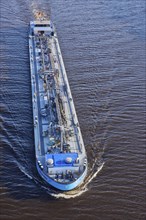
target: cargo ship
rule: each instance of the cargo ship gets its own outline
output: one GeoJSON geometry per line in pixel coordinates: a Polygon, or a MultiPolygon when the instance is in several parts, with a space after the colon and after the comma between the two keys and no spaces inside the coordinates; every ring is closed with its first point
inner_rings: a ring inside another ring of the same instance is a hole
{"type": "Polygon", "coordinates": [[[88,165],[86,152],[83,141],[79,123],[77,117],[73,100],[61,52],[55,27],[50,20],[45,20],[42,19],[30,22],[29,43],[30,67],[31,78],[32,100],[33,116],[34,136],[35,146],[36,166],[39,174],[48,184],[61,191],[68,191],[80,186],[84,181],[87,175],[88,165]]]}

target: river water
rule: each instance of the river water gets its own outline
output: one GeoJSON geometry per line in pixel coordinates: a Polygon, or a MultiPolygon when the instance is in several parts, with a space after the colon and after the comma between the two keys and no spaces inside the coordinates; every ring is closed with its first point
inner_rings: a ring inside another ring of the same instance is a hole
{"type": "Polygon", "coordinates": [[[65,220],[142,220],[146,219],[146,144],[145,125],[146,121],[145,84],[145,0],[77,0],[31,0],[13,0],[7,1],[1,0],[1,60],[0,91],[1,97],[0,101],[1,155],[1,220],[14,219],[65,220]],[[31,90],[28,49],[28,40],[29,22],[34,19],[38,11],[42,12],[51,17],[56,27],[74,101],[89,161],[89,172],[86,181],[80,188],[69,193],[59,193],[44,183],[37,173],[35,165],[35,160],[32,113],[31,90]]]}

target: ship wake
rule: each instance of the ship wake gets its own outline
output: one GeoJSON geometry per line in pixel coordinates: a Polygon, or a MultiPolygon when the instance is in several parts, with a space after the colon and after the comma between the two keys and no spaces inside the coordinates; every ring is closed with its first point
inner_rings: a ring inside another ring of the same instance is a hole
{"type": "MultiPolygon", "coordinates": [[[[97,175],[102,169],[104,165],[104,162],[102,162],[97,168],[97,160],[95,160],[93,164],[91,169],[89,170],[89,174],[86,178],[83,184],[79,187],[76,189],[66,192],[59,193],[55,192],[49,192],[51,191],[47,192],[50,193],[48,194],[58,199],[62,198],[67,199],[75,198],[83,194],[90,189],[89,183],[95,178],[97,177],[97,175]]],[[[99,165],[99,162],[98,163],[99,165]]]]}

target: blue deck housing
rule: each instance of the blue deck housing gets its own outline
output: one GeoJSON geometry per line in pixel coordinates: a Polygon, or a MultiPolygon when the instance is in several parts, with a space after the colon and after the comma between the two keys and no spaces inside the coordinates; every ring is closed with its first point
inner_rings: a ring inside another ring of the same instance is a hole
{"type": "Polygon", "coordinates": [[[46,159],[46,160],[51,159],[53,159],[54,163],[54,166],[57,167],[72,166],[73,166],[73,165],[78,157],[78,153],[64,153],[66,154],[62,153],[58,153],[60,154],[47,154],[45,155],[46,159]],[[70,163],[66,163],[66,161],[65,161],[67,157],[68,157],[72,158],[72,162],[70,163]]]}

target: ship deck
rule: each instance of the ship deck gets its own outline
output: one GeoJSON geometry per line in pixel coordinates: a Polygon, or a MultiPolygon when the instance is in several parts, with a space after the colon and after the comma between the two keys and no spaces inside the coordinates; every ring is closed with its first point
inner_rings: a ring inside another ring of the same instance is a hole
{"type": "MultiPolygon", "coordinates": [[[[36,156],[40,167],[44,173],[55,179],[56,177],[56,173],[63,173],[60,175],[64,175],[68,169],[74,174],[74,177],[78,178],[84,170],[86,155],[83,141],[73,101],[61,53],[56,32],[52,36],[50,33],[50,27],[43,29],[42,26],[39,30],[39,25],[34,29],[34,33],[31,33],[29,37],[30,64],[31,70],[31,79],[32,93],[33,109],[34,131],[36,156]],[[46,163],[49,161],[50,164],[46,163]],[[71,161],[66,161],[67,159],[71,161]],[[53,161],[53,164],[50,162],[53,161]]],[[[70,178],[60,178],[60,181],[68,182],[70,178]]]]}

